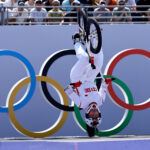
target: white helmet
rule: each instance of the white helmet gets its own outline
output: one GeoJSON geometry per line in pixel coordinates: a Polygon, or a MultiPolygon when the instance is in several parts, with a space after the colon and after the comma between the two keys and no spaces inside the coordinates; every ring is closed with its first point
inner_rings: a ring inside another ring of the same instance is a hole
{"type": "Polygon", "coordinates": [[[96,103],[91,103],[88,107],[86,111],[85,117],[85,121],[88,126],[95,128],[100,124],[102,119],[101,118],[101,114],[99,109],[96,103]],[[99,113],[99,116],[95,118],[90,118],[88,115],[88,113],[93,109],[97,109],[99,113]]]}

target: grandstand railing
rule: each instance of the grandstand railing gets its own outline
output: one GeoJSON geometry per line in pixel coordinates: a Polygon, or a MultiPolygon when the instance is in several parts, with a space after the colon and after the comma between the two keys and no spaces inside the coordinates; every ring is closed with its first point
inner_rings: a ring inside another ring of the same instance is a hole
{"type": "MultiPolygon", "coordinates": [[[[139,23],[137,24],[144,23],[149,24],[150,22],[150,6],[146,5],[140,6],[136,6],[136,8],[140,7],[141,8],[146,8],[149,10],[145,11],[133,11],[132,9],[129,11],[118,11],[114,13],[116,14],[115,16],[113,11],[107,12],[102,12],[96,13],[93,11],[87,11],[90,9],[94,9],[103,7],[108,8],[123,7],[118,5],[119,6],[74,6],[76,7],[70,6],[51,6],[45,7],[47,6],[43,6],[40,8],[58,8],[62,10],[62,8],[81,8],[79,9],[83,8],[86,9],[89,17],[94,18],[99,22],[99,24],[123,24],[134,24],[139,23]],[[100,14],[103,13],[103,15],[101,16],[96,16],[96,14],[100,14]],[[118,16],[120,13],[125,14],[127,15],[118,16]],[[118,19],[122,19],[122,21],[117,21],[118,19]],[[105,13],[107,16],[104,15],[105,13]],[[131,21],[126,21],[129,20],[131,21]]],[[[35,17],[32,19],[44,19],[44,21],[40,22],[41,21],[35,22],[31,22],[30,10],[29,12],[28,10],[28,15],[27,15],[24,17],[19,17],[20,21],[16,21],[18,20],[18,17],[15,16],[13,10],[16,8],[20,8],[27,9],[36,8],[36,6],[32,7],[20,6],[22,7],[5,7],[2,5],[0,5],[0,25],[4,26],[5,25],[69,25],[67,24],[72,25],[77,24],[77,13],[76,11],[70,12],[63,11],[63,15],[60,17],[47,17],[49,16],[43,17],[35,17]],[[69,14],[70,13],[75,14],[75,17],[72,17],[65,14],[69,14]],[[24,22],[24,19],[26,19],[26,22],[24,22]],[[71,20],[73,19],[74,21],[71,20]]],[[[124,6],[130,8],[134,6],[124,6]]],[[[56,12],[52,14],[57,14],[57,12],[56,12]]]]}

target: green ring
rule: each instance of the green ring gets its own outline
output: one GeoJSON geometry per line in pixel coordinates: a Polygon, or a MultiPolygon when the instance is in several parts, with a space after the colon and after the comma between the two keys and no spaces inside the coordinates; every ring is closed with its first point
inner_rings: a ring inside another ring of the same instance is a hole
{"type": "MultiPolygon", "coordinates": [[[[126,109],[123,117],[119,123],[115,126],[110,129],[106,130],[98,131],[100,132],[95,132],[95,135],[103,137],[101,136],[108,136],[113,135],[118,133],[126,127],[129,123],[132,117],[133,113],[133,111],[131,110],[126,109]]],[[[118,85],[119,85],[119,86],[126,94],[128,103],[133,105],[134,104],[133,97],[129,89],[125,83],[119,79],[113,76],[104,75],[104,78],[115,78],[115,80],[113,80],[114,83],[118,85]]],[[[85,131],[86,131],[86,125],[81,116],[79,108],[75,105],[74,104],[75,115],[73,115],[77,118],[75,120],[79,121],[76,123],[79,124],[80,128],[85,131]]]]}

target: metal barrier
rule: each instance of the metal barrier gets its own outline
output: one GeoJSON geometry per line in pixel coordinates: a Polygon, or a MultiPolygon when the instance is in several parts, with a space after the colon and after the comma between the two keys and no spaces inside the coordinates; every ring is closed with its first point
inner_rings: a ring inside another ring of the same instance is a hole
{"type": "Polygon", "coordinates": [[[69,12],[63,11],[64,6],[51,6],[45,7],[47,6],[37,7],[36,6],[32,7],[21,6],[15,7],[5,7],[2,5],[0,5],[0,25],[69,25],[67,24],[72,25],[77,24],[77,9],[78,11],[82,8],[87,9],[87,10],[89,17],[92,17],[96,19],[99,23],[100,24],[113,24],[117,23],[121,24],[128,23],[132,24],[133,23],[150,23],[150,10],[150,6],[146,5],[147,6],[136,6],[136,8],[140,7],[141,8],[149,8],[147,11],[134,11],[131,9],[129,9],[133,6],[126,6],[128,9],[120,11],[112,11],[104,10],[102,11],[98,9],[103,8],[105,8],[110,9],[108,8],[123,7],[121,6],[74,6],[65,6],[65,8],[72,8],[75,10],[69,12]],[[28,11],[34,9],[36,9],[39,8],[43,10],[43,11],[39,16],[33,15],[32,16],[32,11],[28,11]],[[48,12],[44,9],[47,8],[57,8],[62,11],[60,11],[48,12]],[[94,9],[91,12],[90,9],[94,9]]]}

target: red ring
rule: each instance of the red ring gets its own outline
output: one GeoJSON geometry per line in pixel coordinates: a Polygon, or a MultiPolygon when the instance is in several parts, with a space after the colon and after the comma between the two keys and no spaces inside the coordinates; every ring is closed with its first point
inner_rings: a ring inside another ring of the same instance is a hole
{"type": "MultiPolygon", "coordinates": [[[[114,69],[117,63],[123,58],[130,55],[137,54],[145,56],[149,58],[150,58],[150,52],[146,51],[147,50],[137,49],[127,49],[129,50],[125,50],[117,54],[112,58],[108,64],[108,66],[106,68],[105,74],[110,75],[112,75],[114,69]]],[[[137,104],[135,105],[127,104],[120,99],[119,98],[116,94],[114,90],[113,89],[112,84],[109,84],[108,89],[109,93],[114,101],[120,106],[126,109],[133,110],[142,110],[147,108],[150,107],[150,100],[146,101],[143,103],[137,104]]]]}

